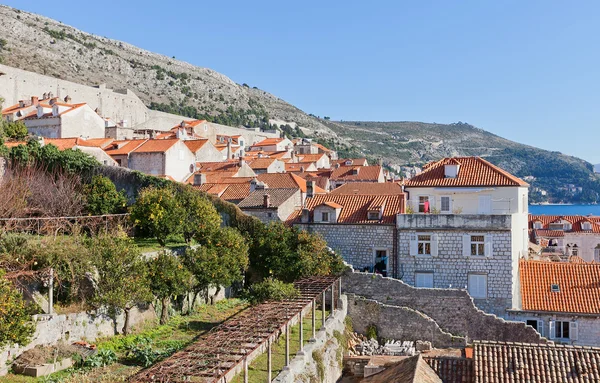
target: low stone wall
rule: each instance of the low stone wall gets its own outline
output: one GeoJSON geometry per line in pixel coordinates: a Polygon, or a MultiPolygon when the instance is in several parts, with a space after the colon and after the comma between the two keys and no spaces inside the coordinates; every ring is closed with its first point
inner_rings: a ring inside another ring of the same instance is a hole
{"type": "Polygon", "coordinates": [[[338,381],[342,374],[343,362],[340,348],[344,346],[339,344],[337,339],[334,335],[334,331],[344,332],[345,326],[345,319],[347,314],[348,302],[346,296],[342,296],[338,302],[341,303],[341,310],[336,310],[332,316],[325,322],[325,329],[318,330],[314,342],[307,342],[304,347],[304,352],[298,355],[290,361],[288,368],[281,372],[273,381],[275,383],[286,383],[309,382],[317,381],[325,383],[334,383],[338,381]],[[323,358],[324,376],[319,377],[317,363],[313,357],[313,352],[319,353],[323,358]]]}
{"type": "Polygon", "coordinates": [[[375,325],[378,331],[378,336],[388,339],[407,341],[414,341],[423,340],[430,341],[435,348],[453,348],[466,346],[466,338],[454,336],[442,330],[435,321],[422,313],[407,307],[401,307],[384,304],[371,299],[367,299],[348,293],[348,314],[352,321],[354,331],[365,335],[369,325],[375,325]]]}
{"type": "MultiPolygon", "coordinates": [[[[31,317],[37,327],[31,342],[25,346],[19,346],[17,345],[0,350],[0,376],[7,373],[13,360],[24,352],[39,345],[52,345],[57,343],[62,340],[72,342],[83,340],[92,342],[98,338],[115,335],[115,325],[113,320],[106,315],[93,315],[84,312],[64,315],[35,315],[31,317]]],[[[155,310],[151,307],[146,310],[139,310],[135,308],[131,311],[130,322],[131,326],[136,326],[146,321],[151,320],[156,318],[155,310]]],[[[121,330],[124,323],[124,315],[122,314],[117,317],[117,328],[121,330]]]]}
{"type": "MultiPolygon", "coordinates": [[[[476,339],[482,340],[535,343],[547,343],[546,339],[542,337],[531,327],[526,325],[522,322],[515,322],[507,321],[491,314],[486,314],[475,306],[472,299],[465,290],[453,289],[437,289],[415,288],[399,280],[391,278],[385,278],[380,275],[353,271],[344,274],[342,286],[345,293],[354,294],[383,303],[396,306],[405,307],[418,311],[426,315],[436,322],[443,331],[465,338],[469,341],[476,339]]],[[[398,323],[394,326],[403,326],[403,323],[398,323]]]]}

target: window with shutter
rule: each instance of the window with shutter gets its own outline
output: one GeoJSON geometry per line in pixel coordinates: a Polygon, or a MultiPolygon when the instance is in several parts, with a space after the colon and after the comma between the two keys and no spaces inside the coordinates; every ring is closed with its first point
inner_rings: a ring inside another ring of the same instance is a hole
{"type": "Polygon", "coordinates": [[[556,321],[550,321],[549,324],[549,339],[555,339],[556,329],[556,321]]]}
{"type": "Polygon", "coordinates": [[[442,196],[441,198],[441,202],[440,211],[443,213],[449,213],[451,210],[450,202],[451,200],[449,196],[442,196]]]}
{"type": "Polygon", "coordinates": [[[415,275],[415,287],[422,288],[432,288],[434,287],[433,278],[433,272],[416,272],[415,275]]]}
{"type": "Polygon", "coordinates": [[[432,236],[430,235],[418,235],[417,237],[418,241],[417,248],[417,254],[420,255],[432,255],[432,236]]]}
{"type": "Polygon", "coordinates": [[[468,281],[468,291],[470,295],[474,298],[479,299],[483,299],[487,298],[487,275],[483,274],[469,274],[468,281]]]}
{"type": "Polygon", "coordinates": [[[485,256],[487,256],[489,257],[493,255],[493,252],[492,235],[487,234],[489,235],[485,235],[485,256]]]}
{"type": "Polygon", "coordinates": [[[438,242],[439,242],[437,234],[433,234],[431,237],[431,255],[434,256],[438,256],[438,242]]]}
{"type": "Polygon", "coordinates": [[[410,240],[410,246],[409,251],[410,255],[414,256],[417,255],[417,236],[415,235],[411,235],[410,240]]]}
{"type": "Polygon", "coordinates": [[[578,340],[578,323],[576,322],[569,322],[570,339],[573,340],[578,340]]]}

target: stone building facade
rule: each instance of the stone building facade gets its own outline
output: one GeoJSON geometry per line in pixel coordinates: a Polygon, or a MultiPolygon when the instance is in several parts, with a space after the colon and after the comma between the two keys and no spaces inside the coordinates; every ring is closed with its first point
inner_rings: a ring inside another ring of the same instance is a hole
{"type": "Polygon", "coordinates": [[[375,259],[378,251],[385,251],[389,260],[394,254],[394,242],[395,228],[393,224],[381,224],[377,225],[369,224],[326,224],[312,223],[310,224],[297,224],[296,227],[311,233],[316,233],[322,236],[327,242],[328,246],[342,256],[345,261],[357,269],[362,270],[367,269],[372,270],[375,264],[375,259]]]}

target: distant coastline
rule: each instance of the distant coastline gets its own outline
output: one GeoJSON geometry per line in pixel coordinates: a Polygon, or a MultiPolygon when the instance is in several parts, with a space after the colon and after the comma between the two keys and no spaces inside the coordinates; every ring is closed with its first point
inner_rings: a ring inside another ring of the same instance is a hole
{"type": "Polygon", "coordinates": [[[536,215],[589,215],[600,216],[600,205],[596,204],[529,204],[529,213],[536,215]]]}

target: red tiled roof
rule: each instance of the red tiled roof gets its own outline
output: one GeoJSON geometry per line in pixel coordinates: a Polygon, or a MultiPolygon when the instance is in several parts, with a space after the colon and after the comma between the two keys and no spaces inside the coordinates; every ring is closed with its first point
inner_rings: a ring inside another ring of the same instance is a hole
{"type": "Polygon", "coordinates": [[[248,165],[253,169],[266,169],[276,161],[275,159],[271,158],[259,158],[248,162],[248,165]]]}
{"type": "Polygon", "coordinates": [[[349,181],[374,182],[378,181],[382,173],[382,167],[377,165],[378,166],[341,166],[332,170],[330,179],[333,180],[349,181]],[[352,174],[356,170],[359,172],[356,174],[352,174]]]}
{"type": "Polygon", "coordinates": [[[400,184],[392,182],[378,183],[380,182],[361,182],[359,183],[346,183],[330,192],[331,194],[338,195],[353,195],[357,194],[366,195],[388,195],[403,194],[402,188],[400,184]]]}
{"type": "Polygon", "coordinates": [[[600,378],[600,348],[565,345],[551,343],[543,344],[496,342],[475,340],[473,344],[474,352],[474,379],[470,382],[479,383],[569,383],[598,382],[600,378]]]}
{"type": "Polygon", "coordinates": [[[316,162],[323,158],[323,157],[327,157],[325,153],[321,153],[317,154],[300,154],[296,156],[300,159],[300,162],[316,162]]]}
{"type": "Polygon", "coordinates": [[[89,138],[91,139],[86,139],[84,143],[79,145],[82,145],[80,146],[98,147],[103,149],[109,146],[114,140],[113,138],[89,138]]]}
{"type": "Polygon", "coordinates": [[[356,159],[347,158],[345,159],[339,159],[332,162],[334,165],[338,164],[341,166],[345,166],[346,161],[352,161],[352,165],[349,166],[367,166],[367,162],[368,163],[366,158],[354,158],[356,159]]]}
{"type": "Polygon", "coordinates": [[[252,145],[252,147],[265,146],[275,145],[285,140],[285,138],[268,138],[252,145]]]}
{"type": "MultiPolygon", "coordinates": [[[[403,195],[372,196],[366,195],[342,195],[320,194],[306,199],[306,208],[310,210],[312,216],[315,207],[322,205],[327,202],[334,203],[342,206],[340,214],[337,223],[356,224],[394,224],[397,214],[404,213],[404,199],[403,195]],[[372,220],[368,220],[368,209],[373,203],[380,204],[386,203],[383,213],[381,221],[372,220]]],[[[299,219],[299,213],[295,216],[299,219]]],[[[300,223],[297,219],[295,223],[300,223]]]]}
{"type": "Polygon", "coordinates": [[[110,146],[104,149],[106,153],[112,156],[119,155],[127,155],[144,143],[147,139],[138,139],[136,140],[127,140],[113,141],[110,146]]]}
{"type": "Polygon", "coordinates": [[[196,162],[197,168],[203,172],[208,171],[215,171],[224,170],[231,171],[236,170],[240,167],[238,160],[227,160],[229,161],[215,162],[196,162]]]}
{"type": "Polygon", "coordinates": [[[523,310],[577,313],[600,314],[600,264],[594,262],[589,263],[531,261],[521,260],[519,267],[523,310]],[[551,284],[558,284],[560,292],[551,292],[551,284]]]}
{"type": "MultiPolygon", "coordinates": [[[[563,221],[566,221],[572,224],[571,230],[566,230],[565,232],[595,233],[600,233],[600,216],[581,216],[575,215],[567,216],[545,215],[529,215],[528,222],[529,220],[529,228],[533,229],[535,222],[541,222],[543,231],[539,229],[535,231],[543,233],[551,231],[553,232],[556,230],[549,230],[551,223],[559,223],[563,221]],[[583,230],[582,223],[587,222],[591,223],[591,230],[583,230]]],[[[540,235],[544,237],[548,235],[540,235]]]]}
{"type": "Polygon", "coordinates": [[[51,144],[55,146],[60,150],[72,149],[74,147],[79,145],[82,146],[89,146],[85,144],[86,140],[79,138],[44,138],[44,144],[51,144]]]}
{"type": "Polygon", "coordinates": [[[158,140],[156,139],[152,140],[148,140],[141,145],[136,149],[132,152],[139,153],[164,153],[177,143],[180,140],[176,138],[174,139],[162,139],[158,140]]]}
{"type": "Polygon", "coordinates": [[[194,154],[208,142],[208,139],[197,139],[193,140],[185,140],[184,143],[194,154]]]}
{"type": "Polygon", "coordinates": [[[538,229],[534,230],[535,237],[548,237],[552,238],[559,237],[564,237],[564,231],[558,230],[553,230],[538,229]]]}
{"type": "Polygon", "coordinates": [[[322,205],[328,206],[333,208],[336,209],[340,208],[339,209],[343,208],[343,206],[339,204],[334,202],[328,201],[329,202],[324,202],[322,205]]]}
{"type": "Polygon", "coordinates": [[[315,166],[316,169],[316,164],[313,162],[307,162],[291,163],[287,162],[289,163],[285,163],[285,170],[286,172],[295,171],[300,171],[303,169],[306,171],[311,165],[315,166]]]}
{"type": "Polygon", "coordinates": [[[512,175],[498,167],[479,157],[459,157],[455,158],[445,158],[439,161],[430,164],[419,174],[404,183],[406,187],[460,187],[493,186],[497,187],[506,186],[529,186],[526,182],[512,175]],[[445,172],[444,165],[455,163],[457,160],[460,164],[459,172],[457,177],[451,178],[445,177],[445,172]]]}

